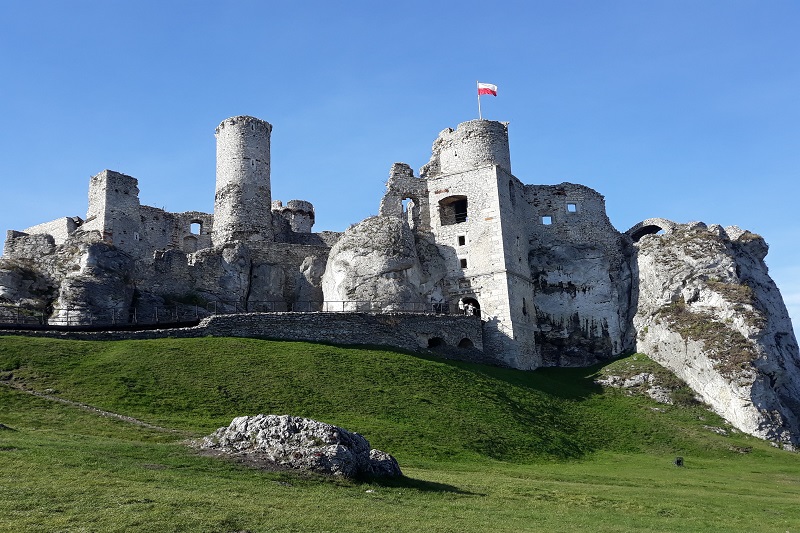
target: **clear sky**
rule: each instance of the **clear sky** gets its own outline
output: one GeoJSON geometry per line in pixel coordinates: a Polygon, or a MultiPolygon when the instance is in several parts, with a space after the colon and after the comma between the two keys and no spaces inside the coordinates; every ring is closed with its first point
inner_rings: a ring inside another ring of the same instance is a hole
{"type": "Polygon", "coordinates": [[[763,235],[771,246],[767,261],[798,327],[800,323],[800,184],[800,2],[793,0],[651,0],[335,1],[0,0],[0,110],[5,125],[0,130],[0,231],[23,228],[64,216],[86,215],[88,178],[107,167],[137,177],[142,203],[175,211],[213,211],[215,168],[214,128],[225,118],[246,113],[272,122],[272,199],[306,199],[316,205],[316,230],[340,230],[376,212],[391,163],[402,161],[417,169],[429,158],[431,144],[440,130],[477,117],[475,80],[497,84],[500,96],[482,98],[484,118],[508,121],[513,173],[525,183],[552,184],[568,181],[589,185],[606,196],[609,218],[621,232],[649,216],[739,226],[763,235]]]}

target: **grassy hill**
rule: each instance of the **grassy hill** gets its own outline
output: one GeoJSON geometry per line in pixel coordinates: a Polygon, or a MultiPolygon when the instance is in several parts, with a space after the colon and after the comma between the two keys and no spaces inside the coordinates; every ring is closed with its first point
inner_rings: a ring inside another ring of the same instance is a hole
{"type": "Polygon", "coordinates": [[[720,418],[688,400],[672,407],[594,384],[596,374],[658,369],[640,354],[601,368],[518,371],[435,359],[391,351],[245,339],[165,339],[145,341],[92,342],[0,337],[0,406],[0,466],[0,530],[75,531],[566,531],[652,530],[657,531],[800,531],[800,457],[731,430],[720,418]],[[407,477],[399,481],[360,483],[293,474],[257,471],[232,463],[198,456],[182,443],[186,438],[203,436],[237,416],[260,413],[291,414],[319,419],[362,433],[373,445],[396,456],[407,477]],[[20,391],[26,389],[131,417],[164,429],[147,428],[20,391]],[[676,455],[685,457],[684,469],[671,465],[676,455]]]}

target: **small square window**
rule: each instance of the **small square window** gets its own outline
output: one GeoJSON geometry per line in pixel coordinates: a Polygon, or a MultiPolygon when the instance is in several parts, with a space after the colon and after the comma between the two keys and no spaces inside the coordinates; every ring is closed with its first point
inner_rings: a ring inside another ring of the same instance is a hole
{"type": "Polygon", "coordinates": [[[574,213],[578,212],[577,211],[577,204],[575,203],[567,203],[566,205],[567,209],[567,212],[574,213]]]}
{"type": "Polygon", "coordinates": [[[460,246],[464,246],[466,243],[466,238],[464,235],[460,235],[459,237],[458,235],[458,245],[460,246]]]}
{"type": "Polygon", "coordinates": [[[542,216],[541,220],[543,225],[551,225],[552,223],[552,217],[550,216],[542,216]]]}
{"type": "Polygon", "coordinates": [[[467,259],[465,258],[461,258],[460,261],[460,267],[463,268],[467,268],[467,259]]]}

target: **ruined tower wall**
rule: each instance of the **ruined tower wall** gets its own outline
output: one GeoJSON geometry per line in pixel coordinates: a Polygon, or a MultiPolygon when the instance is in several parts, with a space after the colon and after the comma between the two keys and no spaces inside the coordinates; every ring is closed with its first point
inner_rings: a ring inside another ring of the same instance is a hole
{"type": "Polygon", "coordinates": [[[268,122],[250,116],[237,116],[225,120],[216,128],[217,150],[215,203],[212,239],[214,246],[235,240],[248,241],[271,241],[273,237],[272,228],[270,174],[270,138],[272,127],[268,122]]]}
{"type": "Polygon", "coordinates": [[[428,180],[431,228],[438,248],[447,265],[448,303],[452,304],[473,299],[478,303],[481,317],[485,322],[485,346],[505,364],[519,368],[534,368],[538,366],[535,354],[530,350],[526,353],[520,343],[514,342],[514,330],[510,308],[509,277],[506,266],[506,241],[503,228],[500,176],[505,174],[498,166],[485,167],[448,175],[442,175],[428,180]],[[466,210],[454,217],[452,212],[454,204],[466,210]]]}
{"type": "Polygon", "coordinates": [[[142,205],[140,209],[145,245],[149,251],[160,250],[177,249],[190,253],[211,246],[211,231],[213,223],[213,215],[195,211],[179,213],[171,213],[158,208],[142,205]]]}
{"type": "Polygon", "coordinates": [[[604,197],[588,187],[567,183],[556,185],[525,185],[525,198],[530,210],[528,239],[530,248],[528,259],[533,281],[533,297],[536,315],[537,343],[542,353],[542,364],[546,366],[568,366],[585,365],[587,361],[603,359],[624,351],[630,343],[626,314],[628,306],[627,297],[631,283],[630,270],[624,260],[622,236],[611,224],[606,214],[604,197]]]}
{"type": "Polygon", "coordinates": [[[64,244],[67,238],[79,227],[82,222],[79,217],[64,217],[48,222],[39,224],[22,230],[22,232],[31,235],[47,234],[52,236],[56,245],[64,244]]]}
{"type": "Polygon", "coordinates": [[[420,171],[421,177],[431,177],[456,173],[486,166],[496,165],[511,173],[511,166],[508,136],[507,124],[495,121],[483,120],[473,120],[459,124],[455,131],[449,128],[441,132],[433,145],[431,159],[420,171]]]}
{"type": "Polygon", "coordinates": [[[103,241],[135,256],[140,256],[142,248],[142,233],[138,183],[136,178],[117,172],[109,170],[105,170],[90,178],[87,217],[80,229],[85,232],[97,231],[103,241]]]}
{"type": "Polygon", "coordinates": [[[313,205],[310,202],[302,200],[289,200],[285,207],[280,200],[274,200],[271,209],[273,214],[285,218],[288,223],[291,230],[296,233],[311,233],[312,228],[315,221],[315,214],[313,205]]]}

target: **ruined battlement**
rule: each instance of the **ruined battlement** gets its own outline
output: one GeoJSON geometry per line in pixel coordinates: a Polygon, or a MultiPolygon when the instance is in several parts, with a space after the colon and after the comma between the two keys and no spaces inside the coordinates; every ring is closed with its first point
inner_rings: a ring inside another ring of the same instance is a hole
{"type": "Polygon", "coordinates": [[[491,165],[498,165],[510,173],[511,167],[507,123],[487,120],[472,120],[458,125],[456,129],[448,128],[442,131],[434,142],[430,160],[420,171],[420,176],[428,178],[470,170],[491,165]]]}
{"type": "Polygon", "coordinates": [[[276,215],[284,218],[289,223],[291,230],[297,233],[310,233],[315,220],[314,207],[310,202],[302,200],[289,200],[285,207],[280,200],[273,200],[271,210],[274,217],[276,215]]]}

